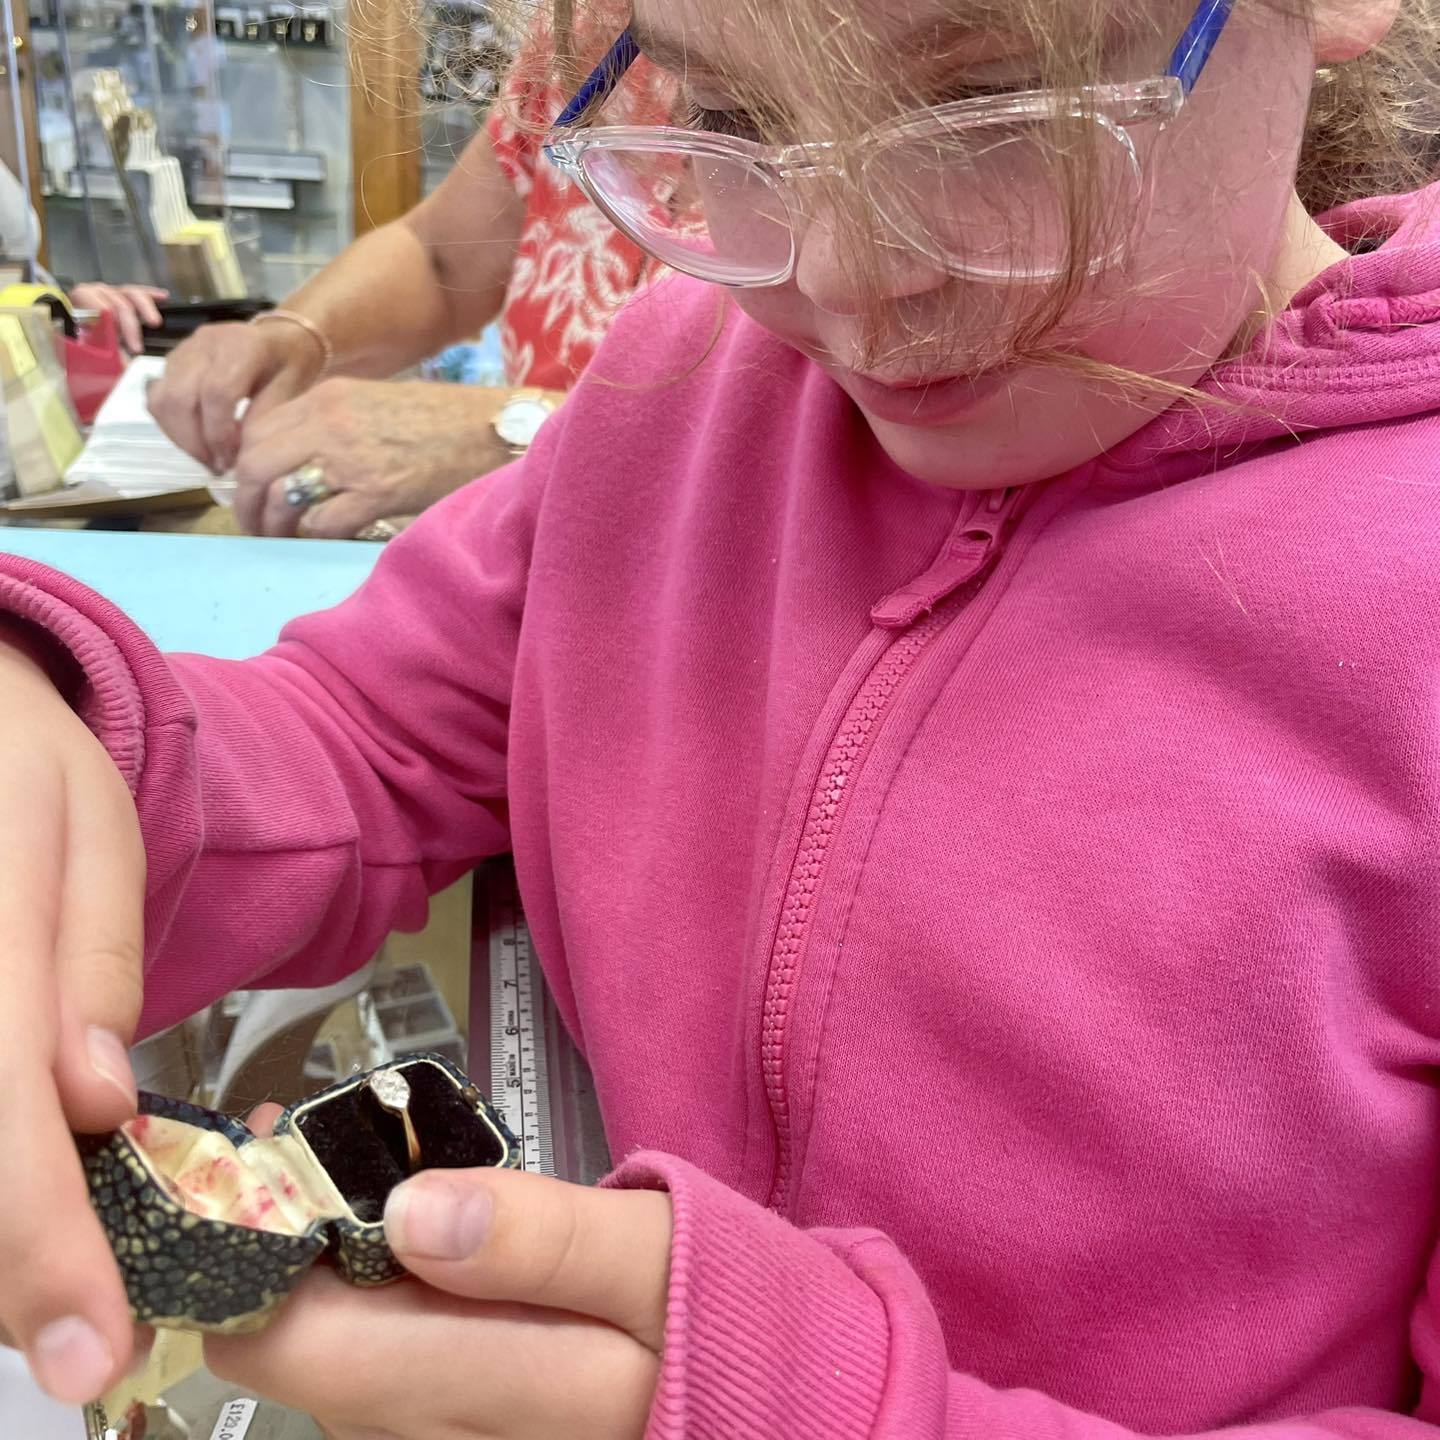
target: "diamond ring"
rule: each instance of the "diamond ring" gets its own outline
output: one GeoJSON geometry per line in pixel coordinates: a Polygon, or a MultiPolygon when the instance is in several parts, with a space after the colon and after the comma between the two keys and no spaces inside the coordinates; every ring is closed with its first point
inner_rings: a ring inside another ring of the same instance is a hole
{"type": "Polygon", "coordinates": [[[303,509],[328,499],[332,492],[326,481],[323,468],[315,462],[310,462],[296,469],[283,478],[285,502],[295,509],[303,509]]]}
{"type": "Polygon", "coordinates": [[[376,1072],[367,1080],[367,1087],[385,1112],[401,1119],[404,1127],[408,1170],[412,1175],[420,1168],[421,1148],[410,1111],[411,1091],[409,1084],[399,1069],[389,1069],[376,1072]]]}
{"type": "Polygon", "coordinates": [[[386,542],[394,538],[400,533],[400,529],[391,520],[381,519],[373,522],[357,532],[354,538],[361,541],[386,542]]]}

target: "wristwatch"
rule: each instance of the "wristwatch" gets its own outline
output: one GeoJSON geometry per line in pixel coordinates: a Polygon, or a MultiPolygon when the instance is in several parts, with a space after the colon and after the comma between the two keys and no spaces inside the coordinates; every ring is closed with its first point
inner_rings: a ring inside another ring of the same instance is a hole
{"type": "Polygon", "coordinates": [[[544,421],[558,408],[559,402],[552,394],[537,388],[517,390],[497,412],[492,423],[496,435],[516,456],[521,455],[529,448],[544,421]]]}

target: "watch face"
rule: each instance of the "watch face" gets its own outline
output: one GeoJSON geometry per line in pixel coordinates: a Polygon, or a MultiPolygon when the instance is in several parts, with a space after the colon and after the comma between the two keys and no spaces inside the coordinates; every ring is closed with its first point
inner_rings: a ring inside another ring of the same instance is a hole
{"type": "Polygon", "coordinates": [[[542,401],[527,399],[517,399],[509,402],[500,410],[495,421],[495,431],[506,444],[518,448],[528,448],[550,413],[550,409],[542,401]]]}

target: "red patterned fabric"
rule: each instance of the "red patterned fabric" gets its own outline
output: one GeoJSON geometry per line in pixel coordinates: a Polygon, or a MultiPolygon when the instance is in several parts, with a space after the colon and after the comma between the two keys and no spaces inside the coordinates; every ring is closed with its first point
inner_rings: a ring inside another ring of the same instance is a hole
{"type": "MultiPolygon", "coordinates": [[[[624,238],[573,183],[545,159],[540,146],[543,134],[570,98],[548,77],[549,61],[538,41],[516,57],[507,86],[491,113],[488,134],[501,165],[527,203],[526,220],[500,322],[507,380],[512,384],[567,390],[589,360],[620,307],[662,268],[624,238]]],[[[669,120],[673,81],[643,59],[630,69],[613,104],[624,108],[623,123],[664,123],[669,120]]]]}

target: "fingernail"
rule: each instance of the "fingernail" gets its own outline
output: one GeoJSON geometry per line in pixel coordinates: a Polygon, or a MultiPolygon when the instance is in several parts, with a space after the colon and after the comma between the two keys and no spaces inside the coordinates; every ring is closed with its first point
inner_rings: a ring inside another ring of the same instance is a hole
{"type": "Polygon", "coordinates": [[[112,1085],[124,1095],[128,1104],[134,1106],[137,1102],[137,1087],[126,1046],[116,1034],[98,1026],[91,1026],[87,1033],[87,1045],[90,1062],[96,1074],[112,1085]]]}
{"type": "Polygon", "coordinates": [[[416,1179],[400,1185],[389,1195],[384,1216],[387,1238],[394,1251],[419,1258],[458,1260],[470,1256],[483,1244],[490,1230],[493,1211],[492,1198],[486,1190],[435,1179],[416,1179]]]}
{"type": "Polygon", "coordinates": [[[98,1398],[108,1384],[114,1365],[113,1353],[103,1337],[86,1321],[78,1317],[67,1317],[51,1323],[39,1333],[28,1352],[30,1367],[38,1383],[57,1401],[75,1405],[84,1405],[98,1398]]]}

